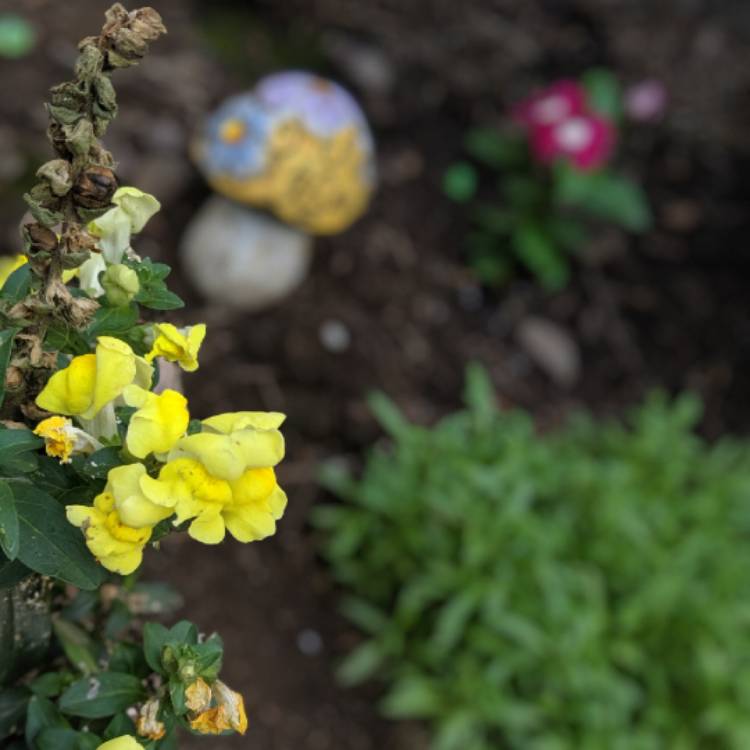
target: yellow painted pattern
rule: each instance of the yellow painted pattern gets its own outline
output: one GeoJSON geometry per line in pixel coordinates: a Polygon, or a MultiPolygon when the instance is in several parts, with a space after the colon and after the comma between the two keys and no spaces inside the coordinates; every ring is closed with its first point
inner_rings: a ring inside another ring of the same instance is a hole
{"type": "Polygon", "coordinates": [[[270,135],[265,169],[258,175],[243,180],[215,175],[210,179],[211,186],[218,192],[240,202],[267,207],[288,223],[314,234],[334,234],[345,229],[365,211],[372,188],[365,179],[367,154],[360,145],[357,129],[353,127],[343,129],[330,138],[321,138],[307,130],[301,122],[295,119],[280,123],[270,135]]]}

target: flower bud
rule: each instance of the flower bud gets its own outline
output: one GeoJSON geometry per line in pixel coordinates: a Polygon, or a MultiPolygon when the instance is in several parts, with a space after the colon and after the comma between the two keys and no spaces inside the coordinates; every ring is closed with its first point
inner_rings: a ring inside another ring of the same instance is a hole
{"type": "Polygon", "coordinates": [[[95,209],[106,208],[111,204],[111,200],[117,188],[117,179],[113,171],[107,167],[91,166],[80,175],[73,189],[76,204],[84,208],[95,209]]]}
{"type": "Polygon", "coordinates": [[[107,268],[101,279],[101,284],[105,290],[108,298],[114,306],[123,306],[128,304],[137,294],[140,288],[138,277],[134,270],[122,264],[115,264],[107,268]]]}

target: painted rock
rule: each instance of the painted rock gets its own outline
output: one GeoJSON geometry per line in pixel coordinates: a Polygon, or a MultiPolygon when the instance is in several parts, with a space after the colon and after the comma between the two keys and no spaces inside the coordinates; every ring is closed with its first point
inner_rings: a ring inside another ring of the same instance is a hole
{"type": "Polygon", "coordinates": [[[248,310],[259,310],[279,302],[296,288],[305,277],[311,260],[312,239],[304,233],[289,227],[269,216],[237,204],[219,196],[212,196],[190,222],[182,239],[180,253],[186,273],[196,288],[213,303],[248,310]]]}
{"type": "Polygon", "coordinates": [[[333,234],[344,230],[365,211],[375,185],[374,142],[364,115],[353,97],[336,83],[306,72],[283,72],[263,78],[251,92],[228,99],[207,120],[192,149],[194,159],[215,191],[236,201],[269,209],[284,221],[312,234],[333,234]]]}

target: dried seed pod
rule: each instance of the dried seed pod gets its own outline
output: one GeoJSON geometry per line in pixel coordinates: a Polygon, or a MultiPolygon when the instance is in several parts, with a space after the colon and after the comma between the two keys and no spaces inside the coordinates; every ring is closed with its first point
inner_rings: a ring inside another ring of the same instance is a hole
{"type": "Polygon", "coordinates": [[[113,171],[107,167],[95,166],[90,166],[82,172],[73,188],[74,199],[75,205],[88,209],[98,209],[108,207],[118,185],[117,179],[113,171]]]}
{"type": "Polygon", "coordinates": [[[37,223],[24,225],[23,231],[26,242],[26,252],[31,255],[42,253],[52,253],[58,246],[58,239],[56,233],[50,229],[37,223]]]}
{"type": "Polygon", "coordinates": [[[36,176],[46,181],[49,185],[51,192],[57,196],[64,196],[69,192],[72,186],[72,181],[71,166],[69,162],[63,159],[54,159],[43,164],[36,172],[36,176]]]}

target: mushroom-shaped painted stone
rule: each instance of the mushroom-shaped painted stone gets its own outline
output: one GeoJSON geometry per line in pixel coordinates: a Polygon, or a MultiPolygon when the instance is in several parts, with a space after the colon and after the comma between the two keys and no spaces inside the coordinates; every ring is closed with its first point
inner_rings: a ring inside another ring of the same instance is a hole
{"type": "Polygon", "coordinates": [[[272,305],[280,301],[302,282],[310,265],[312,240],[309,236],[285,225],[270,216],[239,205],[220,196],[212,196],[190,222],[181,241],[180,253],[186,273],[197,289],[214,304],[246,310],[258,310],[272,305]]]}
{"type": "Polygon", "coordinates": [[[252,92],[229,98],[209,117],[192,149],[195,160],[215,191],[236,201],[269,209],[285,222],[313,234],[333,234],[344,230],[363,213],[375,186],[374,146],[372,136],[363,113],[351,95],[336,83],[306,72],[283,72],[263,78],[252,92]]]}

